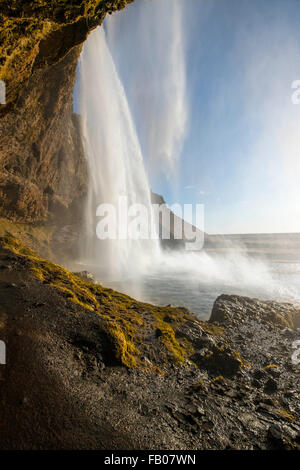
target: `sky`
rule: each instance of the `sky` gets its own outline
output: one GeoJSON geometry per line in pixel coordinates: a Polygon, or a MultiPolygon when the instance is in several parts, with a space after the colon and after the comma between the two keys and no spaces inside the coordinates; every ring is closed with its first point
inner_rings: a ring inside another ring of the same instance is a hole
{"type": "Polygon", "coordinates": [[[300,105],[292,102],[292,83],[300,78],[300,1],[296,0],[137,0],[124,10],[111,16],[105,23],[110,49],[123,84],[136,125],[152,190],[163,195],[167,203],[193,204],[202,203],[205,209],[205,231],[209,233],[243,233],[300,232],[300,105]]]}

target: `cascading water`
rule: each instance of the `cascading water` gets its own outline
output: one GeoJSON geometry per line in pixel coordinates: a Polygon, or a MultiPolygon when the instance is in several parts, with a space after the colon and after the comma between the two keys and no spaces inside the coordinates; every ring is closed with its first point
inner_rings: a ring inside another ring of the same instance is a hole
{"type": "Polygon", "coordinates": [[[148,263],[159,250],[159,241],[151,239],[145,240],[122,239],[113,239],[99,240],[96,235],[96,227],[98,220],[96,216],[96,209],[101,204],[110,204],[117,210],[121,198],[127,198],[128,206],[135,204],[141,204],[147,208],[150,218],[152,212],[150,191],[138,138],[124,90],[107,44],[105,30],[99,27],[90,35],[85,44],[80,58],[79,67],[80,76],[79,89],[79,107],[82,120],[84,148],[87,160],[89,177],[88,193],[86,206],[84,242],[82,248],[82,261],[93,271],[105,278],[118,279],[125,276],[137,275],[145,269],[148,263]]]}
{"type": "Polygon", "coordinates": [[[151,202],[149,186],[135,124],[139,127],[139,135],[150,172],[157,167],[168,175],[171,168],[174,173],[184,138],[187,114],[185,68],[182,25],[181,20],[184,15],[184,0],[142,0],[119,16],[114,16],[106,22],[108,41],[103,28],[97,28],[87,39],[80,59],[79,90],[79,111],[82,117],[84,144],[88,167],[89,181],[82,249],[82,264],[106,285],[113,287],[144,301],[185,305],[203,318],[209,317],[213,302],[220,293],[233,293],[255,297],[281,299],[300,299],[298,276],[295,281],[295,289],[291,287],[291,279],[274,275],[266,263],[254,260],[240,253],[237,246],[220,253],[167,252],[160,251],[158,240],[149,239],[145,240],[115,239],[99,240],[96,235],[97,216],[96,209],[101,204],[110,204],[117,208],[121,197],[126,197],[129,206],[135,203],[142,204],[151,216],[151,202]],[[117,65],[126,87],[125,92],[115,64],[117,65]],[[132,53],[133,45],[137,45],[136,50],[132,53]],[[133,110],[134,120],[129,107],[133,110]]]}

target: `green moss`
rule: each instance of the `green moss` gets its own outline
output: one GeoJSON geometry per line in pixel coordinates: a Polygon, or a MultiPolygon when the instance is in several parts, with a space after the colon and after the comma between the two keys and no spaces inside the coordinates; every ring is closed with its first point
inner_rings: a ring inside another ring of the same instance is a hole
{"type": "Polygon", "coordinates": [[[286,312],[284,314],[277,312],[276,312],[274,316],[274,321],[278,324],[282,325],[284,327],[293,328],[294,323],[294,318],[292,313],[286,312]]]}
{"type": "Polygon", "coordinates": [[[213,355],[213,351],[211,351],[205,355],[206,360],[207,359],[210,359],[213,355]]]}
{"type": "Polygon", "coordinates": [[[71,273],[64,268],[41,258],[31,250],[25,247],[16,239],[9,237],[4,237],[2,240],[2,247],[26,259],[30,270],[34,276],[40,281],[49,285],[59,290],[66,299],[76,304],[85,309],[96,312],[105,320],[105,329],[110,338],[115,350],[116,358],[123,364],[129,367],[136,366],[138,362],[139,352],[134,343],[137,338],[137,328],[143,324],[142,317],[135,312],[127,310],[128,306],[132,304],[132,300],[128,297],[124,295],[116,293],[109,289],[105,289],[101,286],[90,283],[71,273]]]}
{"type": "Polygon", "coordinates": [[[265,365],[264,370],[266,370],[274,368],[280,369],[280,367],[274,364],[270,364],[266,366],[265,365]]]}
{"type": "MultiPolygon", "coordinates": [[[[151,372],[160,373],[161,369],[170,362],[177,365],[189,365],[195,352],[193,346],[189,340],[181,335],[176,335],[177,330],[185,321],[196,321],[185,309],[169,307],[160,307],[137,301],[126,295],[104,287],[99,284],[93,284],[79,277],[60,266],[42,258],[15,238],[6,236],[0,239],[0,244],[4,250],[8,250],[23,258],[22,266],[25,266],[35,279],[57,290],[65,299],[78,307],[70,309],[70,314],[82,315],[86,311],[95,312],[102,320],[101,324],[111,343],[114,355],[117,361],[127,367],[140,367],[151,372]],[[146,340],[150,335],[151,341],[146,340]],[[157,337],[154,341],[153,336],[157,337]]],[[[214,362],[219,365],[220,357],[228,358],[235,356],[238,360],[241,366],[251,366],[241,358],[238,352],[232,350],[220,335],[224,332],[223,328],[200,322],[202,328],[219,339],[222,343],[206,355],[203,359],[212,369],[216,369],[214,362]]],[[[228,361],[224,363],[225,368],[228,361]]]]}
{"type": "Polygon", "coordinates": [[[109,320],[106,325],[106,330],[112,340],[115,351],[115,355],[118,360],[124,365],[130,368],[137,366],[139,362],[139,351],[133,342],[133,341],[128,339],[128,332],[124,328],[124,324],[122,325],[115,321],[109,320]]]}
{"type": "Polygon", "coordinates": [[[276,413],[285,418],[288,420],[292,421],[296,421],[294,420],[296,419],[294,415],[293,415],[287,411],[283,409],[276,409],[276,413]]]}
{"type": "MultiPolygon", "coordinates": [[[[0,78],[10,85],[11,82],[13,85],[7,96],[7,102],[15,102],[19,93],[26,83],[32,71],[36,58],[41,50],[40,45],[41,41],[49,39],[54,44],[53,38],[57,35],[64,43],[62,36],[71,25],[72,33],[74,40],[72,45],[72,38],[67,48],[62,54],[67,53],[75,44],[76,33],[81,32],[83,41],[87,33],[102,22],[106,14],[123,8],[133,0],[52,0],[51,2],[42,0],[12,0],[1,5],[0,18],[0,78]]],[[[58,45],[54,49],[46,59],[45,65],[51,65],[63,57],[57,57],[56,53],[61,49],[58,45]]]]}
{"type": "Polygon", "coordinates": [[[176,339],[176,328],[184,322],[194,318],[183,309],[168,307],[159,307],[136,301],[130,297],[99,285],[91,283],[77,276],[60,266],[40,257],[33,251],[25,246],[15,238],[6,236],[0,239],[0,244],[4,249],[12,252],[26,260],[26,266],[34,277],[40,281],[58,290],[65,299],[71,302],[83,309],[97,313],[103,319],[103,328],[110,339],[117,360],[127,367],[134,367],[139,366],[159,373],[161,365],[165,364],[166,360],[178,364],[184,364],[187,358],[194,353],[193,345],[185,338],[176,339]],[[159,329],[161,333],[157,340],[163,348],[160,352],[153,352],[153,345],[147,346],[144,340],[146,328],[159,329]],[[145,354],[152,355],[152,363],[141,358],[141,351],[145,354]]]}
{"type": "Polygon", "coordinates": [[[17,70],[21,78],[26,69],[30,69],[38,52],[36,45],[52,31],[56,28],[47,20],[42,21],[37,18],[14,18],[2,17],[0,28],[0,35],[1,43],[0,54],[4,63],[0,70],[0,78],[8,82],[13,78],[17,70]],[[23,63],[23,69],[20,71],[20,63],[23,63]]]}
{"type": "Polygon", "coordinates": [[[244,359],[237,351],[233,350],[232,351],[233,355],[238,359],[241,365],[241,367],[245,367],[250,368],[252,367],[252,364],[244,359]]]}
{"type": "Polygon", "coordinates": [[[158,321],[157,326],[161,331],[162,333],[160,340],[169,351],[173,357],[175,362],[179,363],[183,363],[185,358],[184,350],[180,345],[176,339],[174,330],[168,324],[164,324],[158,321]]]}
{"type": "Polygon", "coordinates": [[[175,330],[178,325],[192,317],[190,315],[178,308],[164,307],[166,308],[154,308],[154,316],[156,320],[154,327],[160,331],[161,335],[158,339],[166,348],[171,355],[172,358],[175,363],[181,364],[185,362],[186,358],[192,355],[194,351],[191,343],[187,339],[183,338],[179,340],[176,339],[175,330]],[[164,321],[167,317],[168,321],[164,321]]]}
{"type": "Polygon", "coordinates": [[[205,332],[206,332],[214,336],[222,337],[224,335],[224,331],[225,331],[224,327],[219,326],[212,323],[206,322],[201,322],[201,326],[205,332]]]}
{"type": "Polygon", "coordinates": [[[8,237],[3,237],[2,242],[3,248],[10,250],[16,254],[26,259],[32,273],[37,279],[58,289],[63,293],[65,297],[72,301],[89,310],[97,311],[99,308],[99,304],[95,296],[88,287],[88,283],[68,271],[64,268],[44,259],[40,257],[33,251],[23,246],[19,241],[14,238],[8,237]]]}
{"type": "Polygon", "coordinates": [[[221,383],[225,384],[226,382],[225,378],[221,375],[220,375],[216,377],[212,380],[212,383],[221,383]]]}

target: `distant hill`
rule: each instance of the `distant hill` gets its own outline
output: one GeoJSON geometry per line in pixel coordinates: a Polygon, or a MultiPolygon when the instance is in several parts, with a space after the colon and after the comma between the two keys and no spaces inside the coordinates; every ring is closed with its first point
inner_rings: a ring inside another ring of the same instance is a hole
{"type": "MultiPolygon", "coordinates": [[[[183,223],[188,230],[193,232],[198,235],[198,239],[201,239],[203,237],[203,233],[198,228],[191,224],[185,221],[181,218],[175,215],[168,207],[164,199],[161,195],[151,192],[151,200],[152,204],[156,204],[160,205],[161,216],[159,222],[159,237],[161,241],[162,246],[167,249],[185,249],[185,245],[189,240],[184,237],[179,240],[175,238],[175,232],[174,228],[176,223],[176,226],[182,227],[182,232],[184,235],[183,227],[183,223]],[[170,228],[166,221],[170,220],[170,228]]],[[[208,236],[204,232],[204,237],[208,236]]]]}
{"type": "MultiPolygon", "coordinates": [[[[300,233],[248,234],[234,234],[224,235],[220,234],[212,235],[204,232],[204,250],[212,254],[232,251],[239,252],[248,256],[260,258],[267,258],[279,261],[300,261],[300,233]]],[[[177,250],[185,248],[186,239],[178,240],[174,238],[174,224],[178,223],[183,225],[184,221],[173,213],[167,206],[163,196],[151,191],[151,198],[152,204],[158,204],[162,206],[161,211],[163,215],[160,219],[159,228],[159,234],[162,246],[167,249],[173,249],[177,250]],[[168,227],[164,221],[164,217],[167,221],[168,216],[170,219],[170,239],[163,239],[162,234],[168,234],[168,227]]],[[[202,232],[194,226],[186,222],[187,225],[195,232],[202,232]]]]}

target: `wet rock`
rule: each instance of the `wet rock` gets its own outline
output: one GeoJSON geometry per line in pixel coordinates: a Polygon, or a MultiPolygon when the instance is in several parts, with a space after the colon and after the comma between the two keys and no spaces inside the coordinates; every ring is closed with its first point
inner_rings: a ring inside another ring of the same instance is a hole
{"type": "Polygon", "coordinates": [[[200,349],[204,347],[208,343],[213,343],[213,338],[207,336],[207,335],[203,329],[200,325],[192,321],[187,321],[177,327],[176,335],[178,338],[183,337],[190,341],[195,349],[200,349]]]}
{"type": "Polygon", "coordinates": [[[254,318],[256,322],[274,324],[282,327],[282,331],[286,328],[293,329],[297,328],[300,323],[300,309],[289,303],[279,303],[272,301],[263,301],[246,297],[233,296],[227,295],[222,295],[217,298],[214,304],[210,320],[211,322],[215,322],[223,324],[227,321],[237,322],[239,320],[243,322],[246,318],[254,318]]]}
{"type": "Polygon", "coordinates": [[[162,336],[163,334],[162,330],[158,328],[155,330],[155,337],[158,338],[162,336]]]}
{"type": "Polygon", "coordinates": [[[261,388],[262,386],[262,384],[259,380],[255,379],[252,381],[252,386],[257,388],[261,388]]]}
{"type": "Polygon", "coordinates": [[[194,354],[191,358],[193,362],[201,368],[207,370],[210,374],[215,376],[218,375],[231,378],[235,376],[239,371],[241,367],[241,361],[233,354],[235,353],[228,348],[220,349],[216,347],[212,347],[214,348],[204,350],[203,352],[194,354]]]}
{"type": "Polygon", "coordinates": [[[265,394],[266,393],[271,394],[277,392],[278,388],[278,386],[275,380],[271,378],[269,379],[268,379],[264,387],[265,394]]]}
{"type": "Polygon", "coordinates": [[[262,380],[262,379],[266,378],[267,375],[265,371],[263,370],[255,370],[253,373],[253,377],[258,380],[262,380]]]}
{"type": "Polygon", "coordinates": [[[275,368],[270,368],[269,370],[268,368],[268,372],[272,377],[273,375],[274,379],[278,379],[280,377],[281,373],[279,369],[275,368]]]}
{"type": "Polygon", "coordinates": [[[282,442],[282,429],[280,425],[276,424],[272,424],[269,428],[268,431],[269,436],[274,439],[278,441],[282,442]]]}
{"type": "Polygon", "coordinates": [[[214,429],[214,423],[211,421],[207,421],[203,422],[203,423],[201,427],[203,431],[210,432],[214,429]]]}

